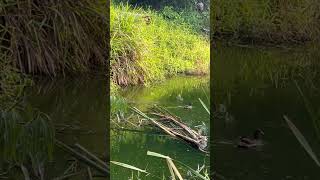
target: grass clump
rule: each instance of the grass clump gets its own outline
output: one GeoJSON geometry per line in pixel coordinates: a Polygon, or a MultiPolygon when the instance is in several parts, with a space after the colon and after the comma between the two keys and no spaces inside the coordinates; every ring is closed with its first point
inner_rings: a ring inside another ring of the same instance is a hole
{"type": "Polygon", "coordinates": [[[208,31],[210,28],[210,20],[209,16],[210,6],[210,0],[203,0],[199,1],[195,0],[173,0],[175,1],[161,0],[154,1],[146,0],[115,0],[112,2],[119,3],[128,3],[133,6],[137,6],[141,7],[145,9],[152,9],[156,11],[163,16],[166,20],[174,22],[179,24],[183,23],[188,25],[193,31],[201,35],[209,35],[208,31]],[[204,5],[200,11],[198,4],[204,5]]]}
{"type": "Polygon", "coordinates": [[[111,65],[112,81],[117,84],[125,86],[127,85],[144,84],[164,79],[168,76],[170,76],[185,72],[190,72],[198,74],[204,74],[208,72],[210,55],[209,46],[209,42],[205,38],[195,34],[187,25],[182,24],[178,25],[166,20],[160,15],[153,11],[149,10],[144,10],[140,8],[132,8],[128,5],[115,5],[111,4],[110,20],[111,26],[111,65]]]}
{"type": "Polygon", "coordinates": [[[105,9],[106,5],[106,1],[97,1],[83,0],[75,2],[71,0],[59,1],[44,0],[42,1],[36,0],[22,1],[15,0],[11,1],[6,1],[0,4],[0,11],[1,15],[0,20],[0,52],[1,56],[5,56],[12,66],[18,68],[21,72],[35,74],[44,74],[54,76],[71,72],[82,72],[89,71],[93,66],[105,64],[107,54],[106,50],[108,42],[106,37],[107,33],[107,17],[105,9]]]}
{"type": "Polygon", "coordinates": [[[319,40],[320,28],[320,2],[316,0],[295,0],[287,1],[265,0],[250,0],[244,1],[222,0],[220,1],[213,1],[211,4],[212,11],[211,18],[211,27],[213,36],[216,37],[235,41],[256,42],[287,43],[293,42],[298,43],[302,42],[319,40]]]}

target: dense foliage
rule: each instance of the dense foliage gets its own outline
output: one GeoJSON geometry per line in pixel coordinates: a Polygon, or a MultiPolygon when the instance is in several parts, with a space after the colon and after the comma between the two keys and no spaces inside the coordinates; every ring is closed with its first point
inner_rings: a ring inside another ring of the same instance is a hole
{"type": "Polygon", "coordinates": [[[198,74],[208,73],[210,53],[209,48],[209,43],[207,39],[194,33],[186,24],[176,24],[167,20],[157,13],[151,10],[145,10],[137,8],[133,8],[128,5],[112,5],[110,18],[111,28],[111,63],[112,81],[118,85],[143,84],[163,79],[167,76],[174,75],[185,72],[190,72],[198,74]]]}
{"type": "Polygon", "coordinates": [[[233,41],[256,42],[270,42],[274,43],[295,42],[302,42],[319,40],[320,30],[320,2],[317,0],[248,0],[244,1],[224,0],[212,1],[211,6],[212,10],[211,17],[211,29],[212,37],[227,39],[233,41]]]}

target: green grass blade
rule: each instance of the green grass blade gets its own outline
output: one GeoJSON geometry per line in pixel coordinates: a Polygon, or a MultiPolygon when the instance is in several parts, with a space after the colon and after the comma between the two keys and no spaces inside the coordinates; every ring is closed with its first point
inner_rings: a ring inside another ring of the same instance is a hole
{"type": "Polygon", "coordinates": [[[315,128],[316,134],[317,132],[317,137],[320,138],[320,122],[317,115],[312,107],[311,103],[310,102],[301,89],[297,81],[294,80],[294,82],[299,93],[304,102],[304,104],[309,114],[315,128]]]}
{"type": "Polygon", "coordinates": [[[152,156],[158,157],[166,159],[172,159],[168,156],[166,156],[155,152],[147,151],[147,155],[152,156]]]}
{"type": "Polygon", "coordinates": [[[149,173],[145,170],[143,170],[134,166],[127,164],[115,161],[109,161],[112,163],[116,165],[121,166],[125,168],[133,170],[144,173],[148,174],[149,173]]]}
{"type": "Polygon", "coordinates": [[[288,124],[293,133],[296,137],[300,143],[304,148],[310,156],[315,162],[320,168],[320,164],[318,160],[316,155],[315,154],[307,141],[300,131],[298,129],[289,119],[285,114],[284,116],[283,116],[285,120],[288,124]]]}
{"type": "Polygon", "coordinates": [[[199,102],[200,101],[202,105],[205,109],[210,116],[210,111],[209,110],[203,101],[199,98],[199,102]]]}

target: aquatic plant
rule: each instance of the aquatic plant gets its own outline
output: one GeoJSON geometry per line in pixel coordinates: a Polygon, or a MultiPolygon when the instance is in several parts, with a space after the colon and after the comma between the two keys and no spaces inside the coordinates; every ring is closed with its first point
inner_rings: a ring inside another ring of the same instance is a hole
{"type": "Polygon", "coordinates": [[[37,0],[25,1],[12,0],[14,1],[5,1],[0,4],[0,34],[1,38],[0,45],[0,55],[5,57],[6,61],[21,72],[35,74],[44,74],[54,76],[61,74],[77,72],[85,72],[97,66],[104,66],[106,61],[108,41],[106,37],[108,26],[107,20],[106,1],[97,1],[83,0],[76,2],[69,0],[61,1],[53,0],[55,1],[47,0],[41,1],[37,0]]]}
{"type": "Polygon", "coordinates": [[[54,131],[51,122],[50,118],[45,114],[29,107],[26,107],[24,111],[20,111],[15,109],[11,109],[10,111],[0,111],[0,146],[2,147],[0,150],[0,160],[5,164],[1,164],[1,169],[7,169],[11,167],[20,167],[24,174],[26,177],[29,173],[30,169],[33,169],[33,174],[39,178],[43,179],[44,175],[44,163],[52,159],[53,153],[53,147],[54,131]]]}
{"type": "Polygon", "coordinates": [[[211,8],[211,31],[212,35],[217,38],[228,39],[232,41],[257,42],[262,42],[283,43],[287,42],[296,43],[310,41],[315,41],[319,40],[320,28],[319,18],[320,16],[320,2],[316,0],[296,0],[286,1],[264,0],[249,0],[243,1],[222,0],[218,1],[211,1],[211,8]]]}
{"type": "Polygon", "coordinates": [[[128,103],[125,98],[119,95],[112,95],[111,97],[110,95],[111,108],[111,112],[110,110],[111,116],[111,118],[115,118],[113,117],[116,116],[117,112],[118,113],[126,114],[128,111],[129,107],[128,103]]]}
{"type": "Polygon", "coordinates": [[[112,81],[118,85],[143,84],[165,79],[165,77],[188,71],[191,71],[197,74],[207,73],[209,68],[209,61],[210,57],[209,44],[208,40],[200,36],[195,34],[186,26],[182,24],[178,25],[166,20],[160,15],[153,11],[149,10],[144,10],[140,8],[133,8],[128,5],[112,5],[110,14],[111,32],[111,65],[112,81]]]}

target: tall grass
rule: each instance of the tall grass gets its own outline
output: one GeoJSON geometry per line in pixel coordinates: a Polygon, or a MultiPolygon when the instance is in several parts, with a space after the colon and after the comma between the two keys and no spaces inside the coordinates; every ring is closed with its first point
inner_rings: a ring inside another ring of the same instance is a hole
{"type": "Polygon", "coordinates": [[[209,16],[210,8],[210,0],[203,0],[199,1],[195,0],[173,0],[175,1],[161,0],[154,1],[146,0],[115,0],[112,2],[119,3],[124,3],[128,2],[130,5],[142,7],[146,9],[150,8],[156,11],[164,17],[165,19],[173,22],[179,24],[183,23],[188,25],[193,31],[201,35],[206,35],[210,34],[206,31],[210,29],[210,20],[209,16]],[[202,2],[205,8],[201,11],[199,11],[196,4],[199,2],[202,2]]]}
{"type": "Polygon", "coordinates": [[[196,34],[186,26],[182,24],[178,25],[166,20],[155,12],[150,10],[144,10],[140,8],[133,8],[128,5],[112,5],[110,17],[111,29],[111,65],[112,81],[119,85],[125,85],[144,84],[160,80],[172,75],[189,71],[200,74],[207,73],[209,66],[210,53],[208,40],[196,34]]]}
{"type": "Polygon", "coordinates": [[[18,70],[10,65],[6,59],[5,60],[6,57],[1,55],[0,60],[0,110],[7,110],[14,107],[18,102],[23,92],[25,86],[32,83],[31,82],[25,75],[20,74],[18,70]]]}
{"type": "Polygon", "coordinates": [[[217,37],[230,39],[238,41],[257,42],[270,42],[274,43],[293,42],[301,42],[319,40],[320,28],[320,2],[317,0],[250,0],[243,1],[221,0],[219,1],[212,1],[211,4],[212,11],[211,16],[211,27],[213,36],[217,37]]]}
{"type": "Polygon", "coordinates": [[[93,66],[106,64],[107,50],[108,41],[106,37],[108,27],[107,21],[106,0],[96,0],[93,1],[87,0],[76,1],[68,0],[61,1],[57,0],[31,0],[27,1],[13,0],[0,3],[0,54],[15,67],[16,67],[22,72],[36,74],[44,74],[54,76],[71,72],[82,72],[89,71],[93,66]]]}

